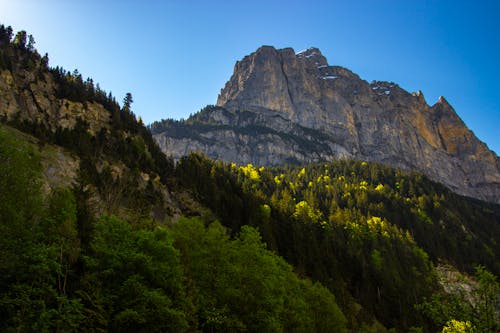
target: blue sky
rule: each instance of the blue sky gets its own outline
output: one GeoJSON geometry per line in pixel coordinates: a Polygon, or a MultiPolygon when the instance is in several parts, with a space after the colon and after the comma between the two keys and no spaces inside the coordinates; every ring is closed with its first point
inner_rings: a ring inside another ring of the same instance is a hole
{"type": "Polygon", "coordinates": [[[347,67],[368,81],[375,80],[394,81],[409,92],[421,90],[431,106],[443,94],[471,130],[494,151],[500,153],[500,23],[500,1],[430,1],[420,0],[334,1],[296,1],[292,0],[216,1],[181,0],[175,1],[79,0],[0,0],[0,23],[12,26],[16,31],[23,29],[34,35],[40,53],[49,52],[50,66],[58,65],[70,70],[77,68],[84,77],[91,77],[107,91],[111,91],[120,102],[127,91],[134,96],[133,111],[147,123],[164,118],[185,118],[208,104],[215,104],[219,92],[232,73],[235,62],[263,45],[272,45],[278,48],[291,47],[297,51],[312,46],[320,48],[330,64],[347,67]]]}

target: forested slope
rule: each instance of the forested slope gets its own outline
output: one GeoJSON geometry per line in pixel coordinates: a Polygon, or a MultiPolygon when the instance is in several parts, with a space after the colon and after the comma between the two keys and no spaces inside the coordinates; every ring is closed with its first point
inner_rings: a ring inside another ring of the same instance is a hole
{"type": "Polygon", "coordinates": [[[419,174],[408,174],[372,163],[345,161],[296,167],[267,168],[220,163],[199,155],[190,155],[176,163],[161,153],[147,129],[132,111],[132,95],[126,94],[121,107],[113,96],[79,74],[48,66],[48,56],[40,56],[34,46],[34,40],[21,31],[14,37],[10,28],[0,27],[0,191],[0,331],[71,331],[100,332],[104,331],[305,332],[383,332],[390,328],[400,331],[438,331],[451,319],[493,331],[498,327],[492,302],[479,299],[481,288],[472,288],[473,302],[446,294],[434,267],[443,262],[471,274],[477,264],[494,296],[499,285],[489,271],[499,275],[498,249],[500,210],[498,206],[457,196],[419,174]],[[450,305],[452,300],[461,304],[460,311],[450,305]],[[481,309],[488,317],[474,315],[481,309]],[[428,308],[441,315],[438,319],[428,308]]]}
{"type": "Polygon", "coordinates": [[[498,247],[497,240],[500,235],[500,210],[498,205],[476,201],[454,194],[442,186],[417,173],[409,174],[378,164],[352,161],[342,161],[297,167],[271,168],[231,165],[212,161],[200,155],[191,155],[180,161],[176,169],[177,176],[191,189],[197,198],[213,210],[230,229],[236,232],[243,224],[257,227],[270,247],[294,265],[299,273],[313,277],[334,291],[343,307],[352,316],[365,320],[373,315],[389,327],[407,327],[424,319],[414,307],[440,289],[434,267],[440,264],[450,264],[463,271],[472,273],[474,265],[483,265],[495,273],[499,274],[498,247]],[[364,311],[356,312],[352,297],[363,305],[364,311]]]}
{"type": "Polygon", "coordinates": [[[1,249],[0,272],[0,330],[28,332],[53,331],[113,332],[254,331],[344,331],[346,320],[332,293],[319,284],[297,276],[289,264],[265,248],[257,231],[251,227],[245,228],[234,238],[229,238],[225,228],[216,222],[179,216],[197,215],[208,210],[190,197],[186,190],[176,185],[173,162],[160,152],[149,132],[131,110],[132,97],[128,93],[121,108],[112,95],[103,91],[89,79],[84,81],[78,73],[48,67],[48,56],[41,57],[33,46],[35,40],[22,31],[13,36],[11,28],[0,26],[1,115],[3,123],[0,127],[0,207],[1,249]]]}

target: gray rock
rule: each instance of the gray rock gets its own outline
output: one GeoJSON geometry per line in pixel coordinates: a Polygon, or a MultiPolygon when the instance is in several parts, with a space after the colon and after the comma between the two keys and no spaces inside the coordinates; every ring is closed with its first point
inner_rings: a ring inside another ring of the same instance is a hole
{"type": "Polygon", "coordinates": [[[175,123],[176,131],[190,133],[179,138],[167,131],[154,135],[164,152],[178,158],[192,151],[200,151],[213,158],[242,164],[277,165],[288,163],[306,163],[348,158],[378,162],[408,170],[416,170],[445,185],[457,193],[500,204],[500,159],[469,130],[448,102],[442,97],[432,106],[428,105],[421,92],[411,94],[390,82],[366,82],[347,69],[329,64],[317,48],[311,48],[298,53],[289,48],[278,50],[269,46],[263,46],[254,53],[237,62],[232,76],[218,96],[217,106],[197,115],[183,123],[175,123]]]}

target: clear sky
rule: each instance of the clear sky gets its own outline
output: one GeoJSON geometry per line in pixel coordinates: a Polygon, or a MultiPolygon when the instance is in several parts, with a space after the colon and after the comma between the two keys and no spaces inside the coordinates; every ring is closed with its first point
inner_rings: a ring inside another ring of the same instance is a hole
{"type": "Polygon", "coordinates": [[[232,73],[235,62],[263,45],[272,45],[278,48],[291,47],[297,51],[312,46],[319,47],[331,65],[345,66],[367,81],[376,80],[394,81],[409,92],[421,90],[431,106],[443,94],[471,130],[493,150],[500,154],[500,0],[440,1],[412,0],[319,1],[269,0],[215,0],[211,1],[191,0],[164,1],[156,0],[0,0],[0,23],[12,26],[15,31],[23,29],[34,35],[40,53],[48,52],[51,66],[59,65],[68,70],[78,69],[84,77],[92,77],[105,91],[111,91],[120,102],[127,91],[134,96],[133,111],[147,123],[164,118],[185,118],[208,104],[215,104],[219,92],[232,73]]]}

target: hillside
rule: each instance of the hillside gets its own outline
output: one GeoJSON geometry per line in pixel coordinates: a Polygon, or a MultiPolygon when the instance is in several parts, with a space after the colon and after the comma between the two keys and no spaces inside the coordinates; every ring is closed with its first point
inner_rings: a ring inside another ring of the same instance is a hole
{"type": "Polygon", "coordinates": [[[451,265],[471,274],[475,264],[484,265],[499,275],[498,254],[500,250],[496,241],[500,235],[500,206],[460,197],[442,186],[417,173],[410,174],[374,163],[347,161],[306,165],[308,166],[272,168],[215,163],[202,156],[191,155],[182,159],[175,171],[183,183],[188,185],[199,200],[212,209],[231,230],[237,230],[244,225],[256,226],[269,246],[293,264],[298,272],[319,280],[332,290],[350,318],[369,318],[373,314],[388,327],[406,328],[424,319],[414,306],[440,288],[433,266],[451,265]],[[363,306],[363,311],[357,310],[354,300],[363,306]]]}
{"type": "Polygon", "coordinates": [[[288,164],[303,164],[326,161],[333,161],[343,158],[377,162],[411,171],[418,171],[445,185],[457,193],[500,204],[500,159],[468,129],[450,104],[442,97],[433,105],[429,105],[421,92],[409,93],[394,83],[377,81],[368,83],[346,68],[329,65],[319,49],[312,48],[296,53],[290,48],[278,50],[270,46],[264,46],[236,63],[233,74],[219,95],[216,107],[210,107],[182,122],[167,121],[151,124],[154,136],[163,151],[177,159],[191,152],[202,152],[212,158],[242,164],[273,166],[288,164]]]}
{"type": "Polygon", "coordinates": [[[257,230],[249,226],[243,227],[231,238],[209,210],[191,196],[188,189],[178,185],[173,162],[161,153],[149,132],[131,111],[132,96],[127,94],[121,108],[112,95],[103,91],[89,79],[84,81],[76,70],[72,73],[48,66],[48,55],[41,57],[33,46],[35,40],[22,31],[13,36],[11,28],[0,25],[0,111],[2,123],[0,127],[0,252],[0,330],[28,332],[52,331],[69,332],[104,332],[283,331],[346,331],[346,320],[332,293],[320,284],[298,276],[289,264],[265,247],[257,230]]]}
{"type": "MultiPolygon", "coordinates": [[[[34,40],[22,31],[13,36],[12,30],[2,25],[0,29],[0,228],[0,331],[132,332],[378,332],[437,331],[456,322],[493,332],[498,328],[494,299],[483,297],[498,293],[499,262],[500,206],[460,196],[420,174],[410,173],[381,164],[345,160],[292,167],[269,167],[229,164],[192,153],[176,162],[162,153],[148,130],[132,112],[132,95],[126,94],[121,107],[113,96],[89,79],[83,80],[79,73],[48,66],[48,55],[40,56],[34,47],[34,40]],[[458,287],[442,277],[448,273],[465,279],[458,287]],[[466,288],[469,298],[463,298],[462,288],[466,288]]],[[[196,114],[199,119],[212,112],[196,114]]]]}

